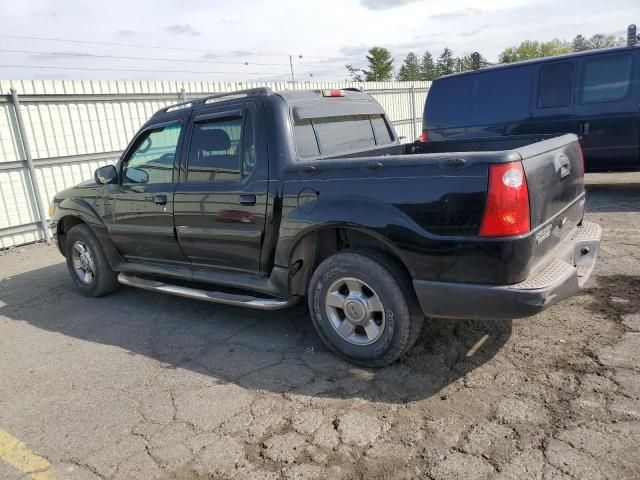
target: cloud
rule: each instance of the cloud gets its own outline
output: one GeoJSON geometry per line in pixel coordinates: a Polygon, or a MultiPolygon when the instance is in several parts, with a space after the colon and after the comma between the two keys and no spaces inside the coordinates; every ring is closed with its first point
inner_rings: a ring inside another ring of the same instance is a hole
{"type": "Polygon", "coordinates": [[[117,33],[120,36],[130,36],[135,35],[136,32],[132,30],[122,29],[123,30],[118,30],[117,33]]]}
{"type": "Polygon", "coordinates": [[[39,11],[41,12],[37,12],[33,15],[36,17],[49,18],[55,18],[58,16],[58,12],[54,11],[49,11],[45,12],[39,11]]]}
{"type": "Polygon", "coordinates": [[[453,20],[465,17],[471,16],[475,16],[484,12],[480,9],[474,8],[465,8],[467,9],[453,11],[451,12],[432,15],[429,18],[436,20],[453,20]]]}
{"type": "Polygon", "coordinates": [[[165,30],[170,33],[178,35],[187,34],[194,36],[197,36],[201,34],[201,32],[197,31],[194,27],[189,24],[174,24],[174,25],[167,26],[165,30]]]}
{"type": "Polygon", "coordinates": [[[360,4],[366,8],[372,10],[385,10],[394,8],[409,4],[418,2],[423,0],[361,0],[360,4]]]}

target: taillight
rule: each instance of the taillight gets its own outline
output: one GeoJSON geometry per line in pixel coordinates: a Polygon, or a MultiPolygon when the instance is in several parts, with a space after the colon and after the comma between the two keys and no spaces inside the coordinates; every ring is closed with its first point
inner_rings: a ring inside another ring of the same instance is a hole
{"type": "Polygon", "coordinates": [[[519,235],[530,231],[530,213],[527,181],[521,161],[502,164],[494,164],[489,166],[489,177],[487,201],[483,218],[480,228],[479,235],[485,237],[502,237],[519,235]]]}
{"type": "Polygon", "coordinates": [[[428,132],[425,128],[422,132],[422,133],[420,141],[425,142],[429,141],[428,140],[428,132]]]}

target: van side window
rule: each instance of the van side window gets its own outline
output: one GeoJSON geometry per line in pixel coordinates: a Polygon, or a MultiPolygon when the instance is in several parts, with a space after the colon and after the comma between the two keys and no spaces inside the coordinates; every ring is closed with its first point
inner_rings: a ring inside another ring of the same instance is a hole
{"type": "Polygon", "coordinates": [[[574,66],[573,62],[563,62],[544,66],[540,69],[537,104],[538,108],[551,108],[568,106],[571,101],[571,91],[572,87],[574,66]]]}
{"type": "Polygon", "coordinates": [[[241,146],[240,142],[243,122],[243,117],[219,118],[194,123],[189,153],[187,172],[187,181],[202,181],[239,180],[241,176],[241,164],[240,160],[241,146]]]}
{"type": "Polygon", "coordinates": [[[619,54],[585,60],[583,64],[580,91],[580,103],[584,104],[608,102],[620,100],[626,97],[629,91],[631,77],[632,61],[632,56],[629,54],[619,54]]]}

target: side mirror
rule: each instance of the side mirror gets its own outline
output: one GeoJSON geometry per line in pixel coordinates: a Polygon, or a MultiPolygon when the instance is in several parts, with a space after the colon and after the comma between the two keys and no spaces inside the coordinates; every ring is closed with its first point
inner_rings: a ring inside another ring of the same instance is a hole
{"type": "Polygon", "coordinates": [[[115,183],[117,182],[117,171],[113,165],[108,165],[99,168],[95,170],[94,174],[94,178],[97,184],[101,185],[115,183]]]}
{"type": "Polygon", "coordinates": [[[130,167],[131,168],[125,168],[124,173],[124,178],[128,183],[132,183],[141,184],[148,183],[149,179],[148,173],[144,170],[130,167]]]}

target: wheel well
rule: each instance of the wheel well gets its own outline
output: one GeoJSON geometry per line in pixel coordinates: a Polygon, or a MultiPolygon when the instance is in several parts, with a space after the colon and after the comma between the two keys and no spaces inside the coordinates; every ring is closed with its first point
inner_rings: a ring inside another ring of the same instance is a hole
{"type": "Polygon", "coordinates": [[[65,251],[65,247],[66,235],[74,226],[85,223],[85,222],[78,217],[72,216],[65,216],[58,221],[56,234],[59,248],[64,255],[65,251]]]}
{"type": "Polygon", "coordinates": [[[294,249],[289,263],[293,268],[293,273],[290,284],[291,293],[298,295],[306,295],[311,277],[317,266],[328,257],[340,251],[347,250],[367,250],[382,253],[394,261],[403,272],[410,276],[408,269],[391,247],[371,233],[347,227],[330,227],[311,232],[300,240],[294,249]]]}

